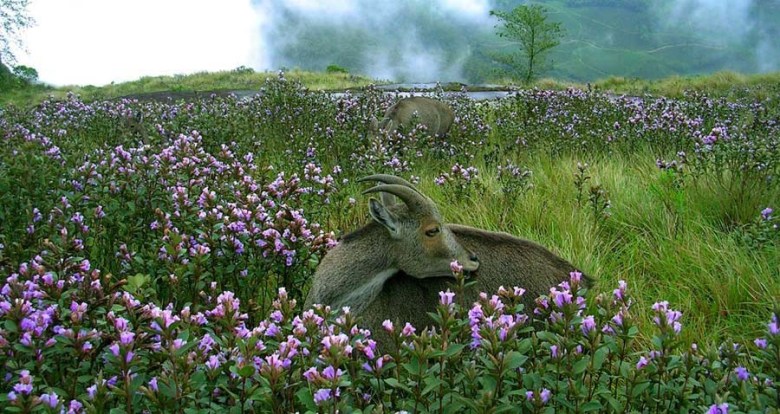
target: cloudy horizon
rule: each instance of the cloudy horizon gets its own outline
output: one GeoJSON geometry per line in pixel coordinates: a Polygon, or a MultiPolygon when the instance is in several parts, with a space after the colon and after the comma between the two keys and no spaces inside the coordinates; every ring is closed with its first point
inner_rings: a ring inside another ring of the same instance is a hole
{"type": "MultiPolygon", "coordinates": [[[[55,86],[76,85],[99,85],[136,80],[144,76],[159,76],[234,69],[243,65],[258,71],[288,68],[323,70],[332,63],[376,79],[419,82],[442,81],[463,81],[489,66],[485,48],[503,44],[494,35],[495,20],[488,13],[499,4],[506,6],[516,2],[492,0],[402,0],[380,3],[369,0],[224,0],[218,3],[211,0],[30,0],[29,12],[37,24],[22,32],[21,40],[28,52],[17,51],[17,64],[36,68],[41,81],[55,86]]],[[[760,0],[662,0],[642,16],[648,48],[659,52],[670,47],[704,47],[690,51],[688,60],[651,60],[665,75],[674,74],[700,60],[715,62],[708,70],[728,69],[758,72],[780,71],[780,47],[774,40],[780,31],[770,18],[757,15],[756,8],[760,0]],[[655,36],[665,36],[654,45],[655,36]]],[[[615,57],[593,56],[593,51],[610,50],[624,32],[600,29],[597,36],[579,39],[582,50],[559,48],[575,61],[579,52],[593,58],[589,65],[600,75],[632,76],[630,65],[601,66],[615,57]]],[[[575,67],[576,71],[562,72],[565,78],[581,79],[583,67],[575,67]]],[[[770,0],[776,9],[780,7],[780,0],[770,0]]]]}

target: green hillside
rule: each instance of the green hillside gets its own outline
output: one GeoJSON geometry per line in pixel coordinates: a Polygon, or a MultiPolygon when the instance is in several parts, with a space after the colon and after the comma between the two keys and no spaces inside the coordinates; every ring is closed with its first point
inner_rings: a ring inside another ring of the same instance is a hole
{"type": "MultiPolygon", "coordinates": [[[[658,11],[652,11],[647,7],[631,7],[629,1],[622,7],[614,5],[573,6],[573,1],[548,1],[543,3],[548,10],[551,19],[561,22],[567,33],[559,46],[550,54],[555,68],[548,73],[551,77],[583,81],[587,81],[613,76],[618,76],[655,79],[676,75],[697,74],[728,70],[746,73],[755,72],[757,63],[762,57],[757,55],[756,44],[750,44],[754,39],[749,32],[742,38],[719,38],[702,39],[702,33],[694,26],[666,28],[658,20],[658,11]]],[[[763,22],[780,21],[780,2],[768,1],[760,4],[760,20],[756,20],[754,31],[763,22]]],[[[606,2],[591,1],[578,3],[595,4],[606,2]]]]}
{"type": "MultiPolygon", "coordinates": [[[[780,0],[733,2],[729,4],[703,1],[655,0],[549,0],[543,1],[493,0],[490,7],[494,10],[510,10],[522,4],[541,4],[547,9],[550,20],[560,22],[565,31],[560,45],[550,52],[554,66],[543,74],[558,79],[586,82],[613,76],[649,79],[657,79],[675,75],[707,74],[722,71],[753,73],[777,71],[780,66],[780,47],[773,39],[780,38],[780,0]]],[[[438,3],[409,0],[389,11],[377,6],[372,9],[362,9],[359,18],[342,21],[314,18],[296,11],[294,6],[278,5],[286,11],[273,21],[273,47],[274,64],[284,67],[299,67],[306,70],[321,71],[331,64],[339,65],[354,73],[363,73],[396,81],[416,82],[441,81],[491,82],[503,76],[491,60],[498,53],[517,51],[517,45],[496,35],[495,20],[487,18],[464,19],[457,11],[445,12],[434,10],[438,3]],[[391,13],[378,18],[381,13],[391,13]]]]}

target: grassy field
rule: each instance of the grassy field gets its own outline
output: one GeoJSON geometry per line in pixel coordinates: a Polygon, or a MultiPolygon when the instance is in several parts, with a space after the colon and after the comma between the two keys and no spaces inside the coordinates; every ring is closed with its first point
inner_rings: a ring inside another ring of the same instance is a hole
{"type": "MultiPolygon", "coordinates": [[[[43,85],[38,85],[23,89],[12,90],[0,97],[0,105],[14,104],[18,106],[33,106],[48,98],[63,99],[70,93],[76,94],[85,101],[91,101],[105,99],[113,99],[124,96],[158,92],[200,92],[230,90],[258,90],[270,76],[272,78],[278,75],[272,72],[256,72],[250,69],[239,68],[231,71],[209,72],[170,76],[146,76],[135,81],[99,86],[72,85],[54,88],[43,85]]],[[[284,73],[289,79],[300,81],[308,88],[314,90],[339,90],[352,89],[378,82],[365,77],[341,73],[331,73],[291,70],[284,73]]]]}
{"type": "MultiPolygon", "coordinates": [[[[780,294],[780,233],[778,227],[780,155],[780,104],[759,85],[736,96],[721,92],[734,88],[726,74],[701,82],[717,86],[712,97],[692,90],[675,99],[619,97],[570,88],[562,90],[533,89],[493,102],[476,102],[463,97],[450,98],[458,119],[446,140],[432,139],[415,130],[403,137],[368,135],[369,119],[382,113],[396,98],[373,91],[336,98],[311,90],[286,75],[273,77],[261,86],[266,94],[247,100],[220,96],[177,103],[124,100],[84,102],[73,97],[63,101],[44,101],[32,111],[12,106],[0,113],[5,138],[0,145],[0,271],[9,277],[0,302],[28,305],[77,331],[95,329],[94,339],[67,339],[41,352],[49,337],[63,334],[50,323],[24,338],[23,312],[3,311],[2,337],[33,343],[11,359],[4,353],[0,360],[14,372],[28,366],[45,378],[55,366],[69,366],[81,373],[79,384],[64,386],[60,395],[80,396],[98,373],[93,356],[75,359],[83,340],[97,345],[117,335],[107,312],[118,312],[138,327],[135,345],[146,362],[133,368],[152,374],[173,364],[148,343],[166,334],[181,341],[204,333],[191,316],[204,311],[209,318],[235,296],[245,316],[215,323],[214,337],[242,326],[256,326],[273,309],[279,310],[278,288],[301,304],[317,262],[336,238],[367,222],[367,199],[356,179],[372,173],[392,173],[412,181],[438,204],[446,221],[502,231],[540,242],[598,281],[586,297],[601,329],[619,329],[609,305],[621,280],[626,282],[633,301],[618,313],[636,327],[628,350],[635,359],[656,342],[658,301],[682,312],[681,332],[665,338],[684,350],[694,342],[714,355],[717,344],[734,340],[748,344],[764,335],[780,294]],[[61,364],[36,366],[36,351],[61,364]],[[194,324],[186,332],[178,324],[194,324]]],[[[126,374],[125,393],[142,388],[131,381],[127,367],[103,350],[112,366],[126,374]]],[[[188,348],[171,348],[171,360],[184,365],[188,348]]],[[[237,337],[231,336],[220,346],[233,347],[237,337]]],[[[219,381],[233,381],[226,371],[219,381]]],[[[129,87],[116,94],[139,92],[129,87]]],[[[751,78],[734,77],[735,81],[752,82],[751,78]]]]}
{"type": "MultiPolygon", "coordinates": [[[[201,93],[213,91],[246,90],[258,90],[267,79],[275,77],[277,73],[237,69],[232,71],[199,73],[187,75],[144,77],[136,81],[100,86],[66,86],[55,88],[43,85],[35,85],[25,88],[11,90],[0,96],[0,107],[11,105],[22,107],[32,107],[47,99],[65,99],[70,92],[87,102],[97,100],[156,93],[201,93]]],[[[758,99],[773,98],[780,89],[780,73],[756,74],[748,75],[725,71],[712,74],[693,76],[675,76],[654,80],[620,77],[610,77],[586,84],[549,78],[537,80],[532,86],[540,89],[563,90],[570,87],[581,89],[592,88],[602,93],[623,94],[635,96],[650,95],[677,98],[682,97],[686,91],[698,91],[713,97],[724,96],[734,98],[753,96],[758,99]]],[[[337,91],[361,89],[369,85],[387,83],[360,76],[340,73],[309,72],[295,69],[284,73],[287,78],[301,82],[307,89],[318,91],[337,91]]],[[[514,88],[518,87],[518,83],[509,79],[498,79],[496,85],[514,88]]]]}
{"type": "MultiPolygon", "coordinates": [[[[458,100],[460,124],[445,148],[452,156],[437,155],[418,141],[416,149],[400,147],[398,142],[376,143],[366,141],[365,118],[375,114],[388,100],[371,94],[353,99],[353,112],[342,113],[343,103],[328,101],[323,95],[309,93],[288,102],[294,91],[278,90],[273,82],[268,98],[251,101],[249,108],[278,115],[250,120],[247,106],[231,99],[203,103],[160,125],[167,135],[196,130],[202,134],[204,151],[217,151],[220,145],[234,143],[236,153],[253,152],[259,172],[272,165],[275,172],[300,173],[305,162],[314,162],[325,172],[339,165],[349,182],[373,171],[419,176],[421,189],[440,203],[448,220],[521,235],[547,245],[600,280],[599,288],[607,291],[623,278],[637,289],[640,312],[647,312],[654,301],[664,298],[683,308],[690,320],[686,338],[715,343],[729,333],[743,338],[761,329],[766,311],[780,295],[777,270],[780,265],[774,243],[757,249],[743,240],[763,208],[778,206],[780,199],[774,175],[777,167],[776,134],[772,121],[777,113],[777,103],[769,98],[756,109],[747,101],[732,108],[724,101],[692,97],[679,103],[652,99],[637,107],[635,101],[559,92],[529,91],[491,106],[458,100]],[[533,171],[532,190],[507,199],[496,168],[509,162],[533,171]],[[452,168],[455,162],[476,167],[481,176],[452,196],[453,188],[434,187],[432,179],[452,168]],[[716,128],[725,128],[735,138],[704,152],[700,140],[716,128]],[[604,200],[589,201],[591,185],[605,189],[610,208],[602,212],[604,200]],[[574,183],[577,163],[588,163],[588,180],[578,188],[574,183]],[[677,169],[661,170],[656,164],[661,158],[679,163],[677,169]],[[225,119],[213,115],[215,104],[231,107],[225,119]],[[764,152],[744,153],[746,145],[757,145],[764,152]],[[307,146],[317,150],[315,157],[306,157],[307,146]],[[732,170],[764,168],[755,174],[732,170]],[[394,157],[406,166],[393,166],[394,157]],[[686,152],[684,161],[675,154],[686,152]],[[334,128],[328,134],[321,127],[334,128]]],[[[33,180],[28,187],[19,185],[13,165],[6,162],[3,233],[7,252],[30,252],[38,245],[29,241],[13,248],[34,206],[46,212],[63,189],[57,177],[72,176],[82,159],[92,159],[100,148],[133,147],[138,139],[164,144],[165,140],[153,127],[170,108],[163,104],[95,103],[101,109],[94,115],[72,114],[82,121],[62,125],[68,135],[49,143],[62,153],[63,165],[33,180]],[[143,121],[137,122],[132,114],[144,113],[143,121]],[[114,115],[115,104],[128,106],[114,115]],[[44,190],[33,185],[49,188],[37,198],[29,197],[44,190]]],[[[339,234],[352,230],[367,217],[359,187],[351,184],[339,188],[333,197],[358,199],[360,207],[340,211],[329,206],[309,206],[314,221],[339,234]]],[[[138,211],[138,226],[147,226],[156,205],[148,200],[147,210],[138,211]]],[[[110,254],[95,252],[112,273],[122,274],[110,254]]],[[[136,240],[130,229],[116,229],[112,240],[136,240]]],[[[56,118],[38,134],[50,137],[64,120],[56,118]]],[[[700,83],[722,89],[727,83],[714,76],[700,83]]],[[[120,86],[122,93],[139,92],[129,86],[120,86]]],[[[261,182],[270,178],[270,173],[257,173],[261,182]]],[[[62,104],[47,103],[44,112],[62,104]]],[[[616,91],[627,84],[613,81],[616,91]]],[[[139,249],[157,250],[140,242],[139,249]]],[[[676,89],[680,80],[668,80],[676,89]]]]}

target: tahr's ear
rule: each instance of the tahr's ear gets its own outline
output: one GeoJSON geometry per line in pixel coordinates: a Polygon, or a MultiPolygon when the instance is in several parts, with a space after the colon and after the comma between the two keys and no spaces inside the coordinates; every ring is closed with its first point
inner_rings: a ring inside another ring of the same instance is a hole
{"type": "Polygon", "coordinates": [[[398,226],[397,219],[384,205],[372,197],[369,201],[369,212],[373,220],[384,226],[390,233],[392,237],[396,237],[398,234],[398,226]]]}

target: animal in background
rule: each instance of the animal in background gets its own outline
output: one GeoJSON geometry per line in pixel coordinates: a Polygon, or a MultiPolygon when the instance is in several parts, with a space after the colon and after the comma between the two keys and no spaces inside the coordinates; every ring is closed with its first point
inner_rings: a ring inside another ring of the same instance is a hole
{"type": "Polygon", "coordinates": [[[400,100],[393,105],[386,111],[382,120],[378,121],[372,117],[371,126],[371,131],[376,134],[381,131],[388,132],[396,132],[400,127],[409,128],[419,124],[425,126],[429,135],[434,136],[442,136],[446,135],[454,122],[455,116],[453,109],[446,103],[435,99],[424,97],[408,97],[400,100]]]}

